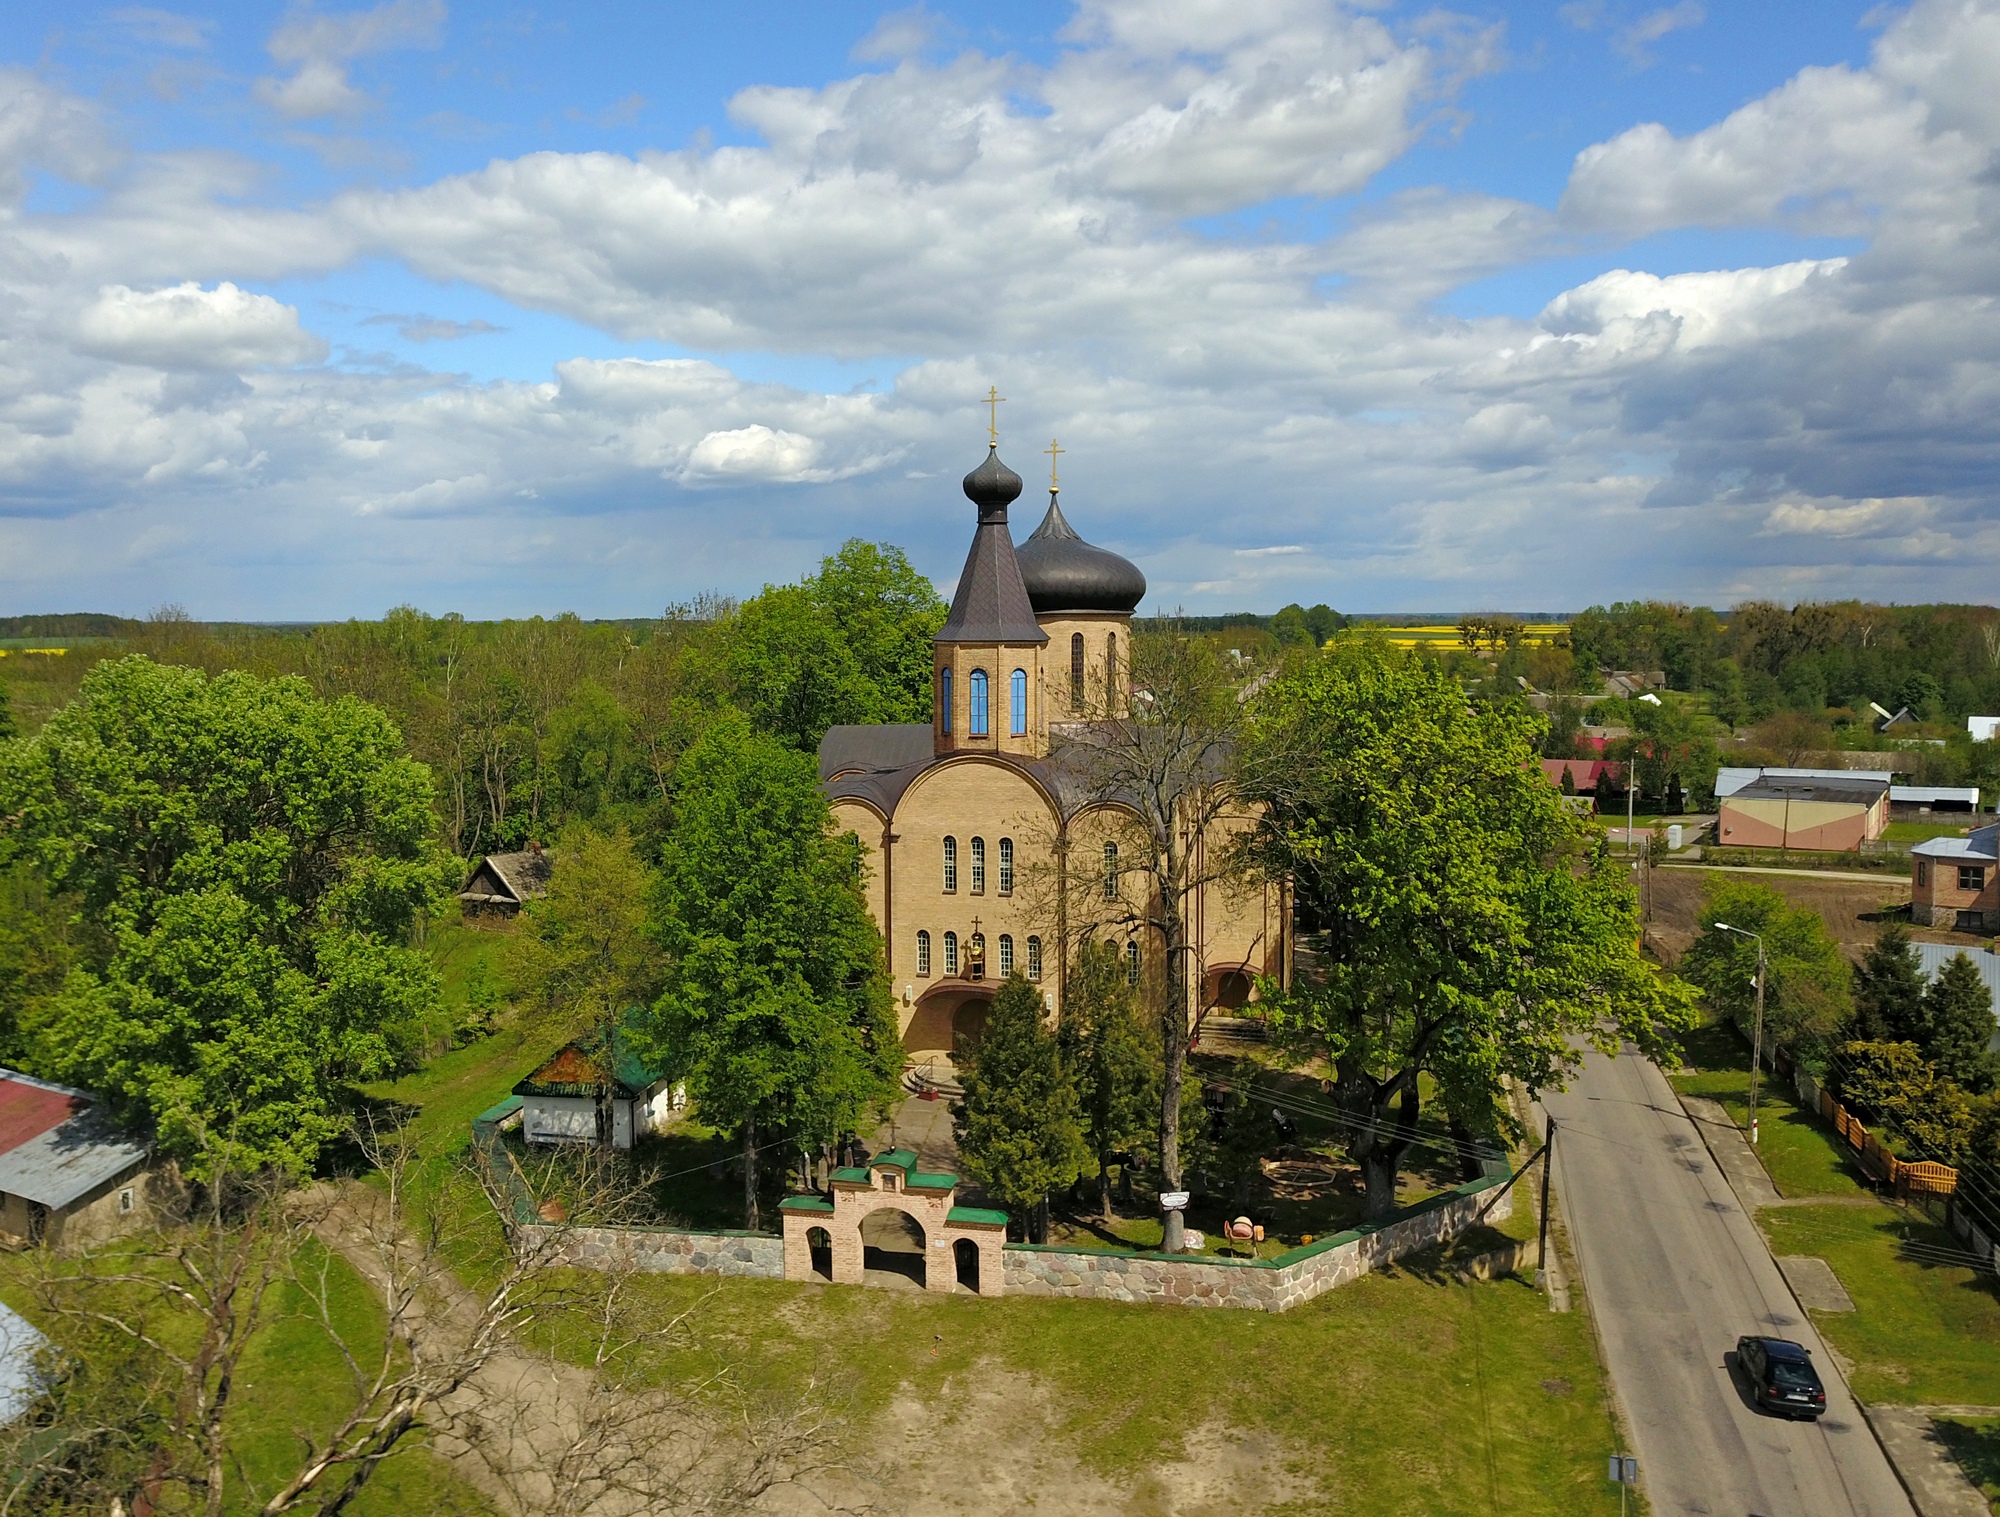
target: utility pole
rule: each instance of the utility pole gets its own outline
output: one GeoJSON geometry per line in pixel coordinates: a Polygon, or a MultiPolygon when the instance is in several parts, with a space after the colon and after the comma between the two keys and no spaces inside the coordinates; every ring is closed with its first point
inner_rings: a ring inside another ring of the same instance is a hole
{"type": "Polygon", "coordinates": [[[1551,1114],[1548,1119],[1548,1123],[1543,1154],[1543,1171],[1541,1189],[1537,1267],[1545,1276],[1547,1267],[1547,1244],[1549,1225],[1550,1182],[1554,1157],[1553,1150],[1557,1123],[1551,1114]]]}
{"type": "Polygon", "coordinates": [[[1761,1053],[1767,971],[1767,959],[1763,935],[1718,921],[1713,925],[1719,930],[1754,939],[1757,944],[1757,969],[1755,979],[1755,1014],[1753,1036],[1753,1062],[1750,1077],[1748,1112],[1749,1139],[1753,1146],[1757,1145],[1759,1136],[1757,1109],[1761,1071],[1761,1053]]]}

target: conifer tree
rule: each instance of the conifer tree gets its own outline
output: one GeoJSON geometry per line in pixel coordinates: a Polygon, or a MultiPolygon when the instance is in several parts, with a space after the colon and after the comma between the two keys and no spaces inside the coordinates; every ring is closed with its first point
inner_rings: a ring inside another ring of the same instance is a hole
{"type": "Polygon", "coordinates": [[[1109,1167],[1114,1153],[1145,1142],[1158,1116],[1159,1055],[1141,1020],[1126,968],[1116,948],[1107,943],[1085,942],[1079,950],[1069,976],[1058,1031],[1058,1046],[1077,1089],[1087,1146],[1096,1160],[1100,1209],[1105,1221],[1112,1219],[1109,1167]]]}
{"type": "Polygon", "coordinates": [[[1992,1060],[1987,1050],[1995,1027],[1992,998],[1974,963],[1962,952],[1946,962],[1922,996],[1912,1037],[1941,1075],[1969,1091],[1984,1090],[1993,1080],[1992,1060]]]}
{"type": "Polygon", "coordinates": [[[991,1195],[1022,1215],[1034,1242],[1046,1239],[1043,1205],[1050,1191],[1073,1183],[1091,1163],[1077,1089],[1064,1063],[1057,1039],[1044,1025],[1041,993],[1018,972],[1007,979],[995,997],[976,1051],[960,1066],[965,1096],[952,1108],[962,1168],[991,1195]]]}
{"type": "Polygon", "coordinates": [[[1915,1039],[1922,1012],[1924,986],[1907,929],[1898,922],[1885,923],[1854,974],[1854,1001],[1858,1036],[1865,1042],[1893,1042],[1915,1039]]]}

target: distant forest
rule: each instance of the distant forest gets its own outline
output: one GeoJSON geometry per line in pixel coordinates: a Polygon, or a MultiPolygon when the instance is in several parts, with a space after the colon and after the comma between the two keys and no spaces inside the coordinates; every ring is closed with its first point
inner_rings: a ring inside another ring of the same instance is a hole
{"type": "MultiPolygon", "coordinates": [[[[570,615],[479,623],[400,607],[379,620],[296,626],[204,625],[171,610],[140,621],[87,613],[0,618],[0,636],[17,645],[0,663],[0,730],[37,730],[98,660],[130,651],[207,670],[299,675],[322,696],[354,695],[384,707],[437,778],[442,842],[461,858],[551,835],[571,822],[626,826],[642,843],[664,836],[673,766],[711,712],[726,703],[808,753],[830,724],[930,720],[931,643],[945,604],[897,548],[852,541],[799,584],[769,587],[746,601],[703,600],[651,619],[587,622],[570,615]],[[24,654],[18,644],[36,638],[91,641],[58,658],[24,654]]],[[[1547,753],[1579,752],[1584,720],[1673,729],[1639,734],[1639,777],[1646,790],[1703,789],[1722,753],[1796,763],[1837,748],[1906,748],[1893,766],[1935,783],[1992,782],[2000,745],[1968,743],[1963,718],[2000,712],[2000,610],[1984,606],[1748,603],[1723,614],[1659,601],[1589,608],[1552,637],[1505,617],[1468,618],[1463,647],[1446,640],[1418,653],[1452,665],[1479,701],[1523,701],[1530,690],[1553,696],[1547,753]],[[1655,670],[1688,699],[1669,714],[1566,698],[1599,693],[1602,670],[1655,670]],[[1878,733],[1870,701],[1893,712],[1908,707],[1922,725],[1878,733]]],[[[1366,625],[1322,605],[1178,620],[1230,647],[1247,667],[1366,625]]]]}

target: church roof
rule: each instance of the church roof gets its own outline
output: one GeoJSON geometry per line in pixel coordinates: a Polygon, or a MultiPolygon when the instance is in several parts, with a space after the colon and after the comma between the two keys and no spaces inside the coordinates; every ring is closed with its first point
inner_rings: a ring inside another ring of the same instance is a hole
{"type": "Polygon", "coordinates": [[[1022,578],[1008,524],[1007,507],[1023,489],[1020,477],[997,459],[997,449],[990,448],[986,460],[963,479],[964,494],[978,506],[978,525],[947,619],[935,640],[940,643],[1047,643],[1022,578]]]}
{"type": "Polygon", "coordinates": [[[1017,562],[1034,610],[1039,614],[1085,611],[1131,614],[1146,592],[1146,579],[1139,569],[1123,557],[1085,542],[1064,517],[1052,488],[1048,510],[1040,526],[1017,550],[1017,562]]]}
{"type": "Polygon", "coordinates": [[[931,759],[935,750],[935,739],[931,723],[871,725],[836,725],[828,729],[818,749],[819,776],[823,780],[857,771],[884,771],[931,759]]]}

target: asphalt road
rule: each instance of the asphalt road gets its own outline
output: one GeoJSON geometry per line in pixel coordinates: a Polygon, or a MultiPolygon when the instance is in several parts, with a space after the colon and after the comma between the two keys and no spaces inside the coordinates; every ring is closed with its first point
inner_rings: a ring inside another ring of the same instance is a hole
{"type": "Polygon", "coordinates": [[[1662,1075],[1649,1061],[1629,1052],[1614,1060],[1592,1053],[1579,1080],[1544,1102],[1559,1124],[1555,1184],[1601,1333],[1613,1381],[1633,1433],[1643,1484],[1658,1514],[1709,1514],[1718,1517],[1913,1517],[1912,1507],[1817,1335],[1793,1299],[1751,1218],[1742,1209],[1662,1075]],[[1811,1348],[1828,1388],[1828,1413],[1817,1423],[1785,1421],[1752,1409],[1745,1380],[1733,1369],[1735,1339],[1757,1331],[1793,1339],[1811,1348]]]}

